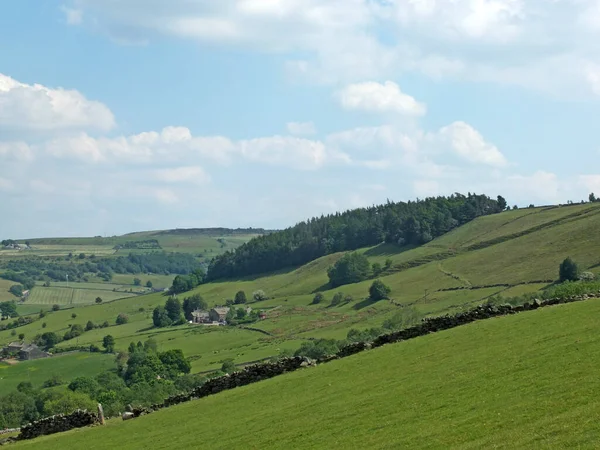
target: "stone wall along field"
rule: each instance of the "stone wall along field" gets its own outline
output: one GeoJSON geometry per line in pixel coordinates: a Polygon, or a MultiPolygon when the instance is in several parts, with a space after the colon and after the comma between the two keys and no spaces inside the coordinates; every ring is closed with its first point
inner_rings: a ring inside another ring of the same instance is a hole
{"type": "Polygon", "coordinates": [[[32,439],[42,436],[67,431],[75,428],[79,428],[93,425],[99,422],[97,414],[89,412],[85,410],[78,410],[68,415],[57,415],[39,420],[29,424],[21,428],[21,432],[18,437],[17,440],[32,439]]]}

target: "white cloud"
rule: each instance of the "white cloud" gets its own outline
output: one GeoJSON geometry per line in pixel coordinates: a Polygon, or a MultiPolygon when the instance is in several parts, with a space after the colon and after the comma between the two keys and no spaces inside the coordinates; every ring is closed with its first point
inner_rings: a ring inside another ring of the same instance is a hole
{"type": "Polygon", "coordinates": [[[166,205],[170,205],[175,204],[180,202],[180,198],[176,193],[169,189],[157,189],[153,191],[156,199],[159,202],[166,205]]]}
{"type": "Polygon", "coordinates": [[[91,19],[87,22],[118,39],[141,40],[161,34],[199,41],[257,49],[261,51],[302,52],[303,58],[289,61],[287,67],[297,75],[319,82],[335,83],[396,77],[405,72],[418,72],[434,78],[455,78],[523,86],[553,95],[584,96],[592,92],[587,65],[600,60],[600,49],[595,45],[600,29],[600,9],[597,0],[329,0],[174,0],[169,2],[130,0],[70,0],[70,9],[76,11],[73,22],[77,24],[80,13],[91,19]]]}
{"type": "Polygon", "coordinates": [[[28,161],[32,161],[34,158],[33,152],[28,144],[24,142],[0,142],[0,160],[9,160],[26,162],[28,161]]]}
{"type": "Polygon", "coordinates": [[[372,82],[366,82],[348,85],[337,94],[340,103],[345,109],[352,110],[361,110],[369,112],[389,112],[412,116],[423,116],[426,112],[426,106],[418,102],[411,96],[402,92],[399,86],[395,82],[387,81],[383,84],[372,82]]]}
{"type": "Polygon", "coordinates": [[[96,138],[83,133],[73,136],[57,138],[39,147],[38,151],[60,158],[74,158],[91,163],[118,163],[124,161],[132,163],[147,164],[161,161],[165,163],[174,162],[196,156],[223,163],[230,162],[232,154],[236,151],[235,145],[229,139],[217,136],[211,137],[192,137],[190,130],[184,127],[166,127],[160,132],[151,131],[129,136],[119,136],[111,138],[102,137],[96,138]]]}
{"type": "Polygon", "coordinates": [[[82,24],[83,20],[83,11],[79,9],[75,9],[62,6],[61,8],[65,15],[66,20],[69,25],[78,25],[82,24]]]}
{"type": "Polygon", "coordinates": [[[448,144],[453,151],[462,158],[470,162],[499,167],[503,167],[507,165],[507,160],[495,145],[485,141],[482,135],[469,124],[459,121],[441,129],[439,132],[439,137],[444,143],[448,144]]]}
{"type": "Polygon", "coordinates": [[[415,126],[403,126],[385,125],[374,127],[362,127],[331,134],[325,139],[330,148],[337,148],[348,154],[356,164],[378,169],[402,166],[411,168],[415,174],[425,173],[429,176],[450,176],[454,172],[447,166],[441,166],[433,162],[440,156],[453,156],[462,161],[467,161],[475,165],[481,165],[499,168],[506,168],[508,161],[496,146],[486,141],[479,131],[465,122],[455,122],[434,132],[427,132],[415,126]]]}
{"type": "Polygon", "coordinates": [[[261,162],[272,165],[279,165],[292,167],[300,169],[316,169],[321,167],[328,163],[335,162],[349,162],[349,158],[344,153],[330,150],[322,142],[294,137],[278,136],[253,139],[239,142],[239,149],[242,156],[251,161],[261,162]]]}
{"type": "Polygon", "coordinates": [[[181,167],[170,169],[157,170],[155,173],[155,179],[168,183],[188,183],[200,185],[205,184],[210,182],[210,177],[201,166],[188,166],[186,167],[181,167]]]}
{"type": "Polygon", "coordinates": [[[286,126],[289,133],[295,136],[312,135],[316,134],[316,128],[313,122],[288,122],[286,126]]]}
{"type": "Polygon", "coordinates": [[[596,174],[591,175],[580,175],[578,178],[579,183],[578,184],[584,187],[590,192],[595,192],[596,196],[600,197],[600,175],[596,174]]]}
{"type": "Polygon", "coordinates": [[[30,85],[20,82],[0,73],[0,128],[12,130],[52,131],[64,129],[94,129],[105,131],[112,129],[115,125],[114,115],[103,103],[88,100],[78,91],[59,88],[53,89],[38,84],[30,85]]]}
{"type": "MultiPolygon", "coordinates": [[[[178,177],[188,180],[199,174],[198,158],[223,164],[232,164],[243,160],[304,170],[309,169],[317,169],[330,164],[348,164],[351,160],[345,153],[335,148],[330,148],[321,141],[289,136],[274,136],[235,141],[219,136],[193,136],[188,128],[180,127],[166,127],[160,132],[146,132],[130,136],[104,137],[96,138],[83,133],[73,136],[57,138],[34,147],[35,153],[62,159],[73,159],[92,164],[106,164],[115,165],[123,163],[148,165],[159,164],[174,165],[183,162],[191,162],[192,167],[173,169],[157,173],[164,181],[173,181],[178,177]]],[[[0,145],[0,157],[3,149],[0,145]]]]}
{"type": "Polygon", "coordinates": [[[389,13],[399,25],[409,29],[417,28],[427,33],[434,33],[441,38],[458,40],[459,39],[480,39],[496,42],[505,42],[518,38],[521,32],[525,15],[525,0],[464,0],[460,1],[444,0],[439,1],[431,0],[419,0],[417,1],[400,1],[394,2],[389,13]]]}

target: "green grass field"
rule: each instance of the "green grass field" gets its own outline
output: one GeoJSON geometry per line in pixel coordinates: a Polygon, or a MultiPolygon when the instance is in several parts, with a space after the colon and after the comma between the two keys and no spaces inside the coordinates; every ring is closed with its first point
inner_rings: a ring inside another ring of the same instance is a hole
{"type": "Polygon", "coordinates": [[[13,365],[0,362],[0,396],[6,395],[16,388],[19,383],[23,381],[31,382],[35,388],[41,387],[43,382],[51,378],[56,375],[67,382],[79,376],[92,376],[115,367],[114,356],[97,353],[78,353],[72,354],[59,355],[48,358],[30,361],[19,362],[13,365]]]}
{"type": "Polygon", "coordinates": [[[10,287],[13,285],[18,284],[12,281],[6,280],[0,278],[0,302],[18,300],[14,295],[9,292],[10,287]]]}
{"type": "MultiPolygon", "coordinates": [[[[558,265],[567,256],[573,257],[584,270],[598,271],[600,236],[596,231],[600,223],[600,205],[585,204],[566,207],[523,209],[479,218],[421,247],[410,249],[387,244],[362,250],[372,262],[384,262],[388,258],[393,260],[393,269],[380,278],[391,288],[391,300],[372,303],[366,299],[371,280],[334,289],[328,289],[326,271],[342,254],[329,255],[298,268],[292,268],[265,275],[205,284],[189,293],[180,295],[180,299],[196,293],[201,294],[210,305],[223,304],[239,290],[244,290],[249,298],[254,290],[263,289],[271,299],[250,306],[265,309],[268,318],[252,326],[270,332],[271,336],[245,330],[229,333],[219,330],[203,333],[188,325],[156,331],[152,327],[152,308],[165,302],[166,296],[156,294],[127,298],[100,305],[78,306],[74,309],[52,313],[43,320],[47,323],[46,331],[65,332],[70,324],[107,321],[112,325],[120,312],[129,314],[130,322],[122,326],[93,330],[79,337],[79,345],[100,344],[104,335],[111,334],[115,337],[118,349],[126,349],[128,344],[154,335],[165,348],[182,348],[187,356],[192,358],[194,372],[214,369],[226,355],[241,364],[277,354],[281,349],[298,347],[301,341],[312,338],[344,338],[351,328],[363,329],[381,325],[404,306],[412,306],[426,316],[449,313],[484,302],[492,295],[515,296],[541,289],[558,276],[558,265]],[[334,307],[330,305],[333,295],[339,291],[352,296],[353,300],[334,307]],[[318,305],[311,305],[315,291],[322,291],[326,300],[318,305]],[[494,284],[508,284],[512,286],[484,287],[494,284]],[[70,317],[74,311],[77,315],[75,321],[70,317]],[[461,290],[448,290],[458,287],[467,287],[461,290]]],[[[41,320],[18,329],[29,338],[42,332],[41,320]]],[[[134,277],[127,276],[113,280],[127,290],[134,277]]],[[[0,331],[0,345],[12,339],[9,331],[0,331]]],[[[100,283],[89,286],[98,288],[112,285],[100,283]]],[[[89,290],[91,301],[96,298],[89,290]]]]}
{"type": "Polygon", "coordinates": [[[31,294],[24,303],[27,305],[67,305],[90,304],[94,303],[96,298],[100,297],[105,302],[109,302],[118,299],[134,296],[136,295],[132,293],[115,291],[105,289],[61,287],[37,287],[32,290],[31,294]]]}
{"type": "Polygon", "coordinates": [[[596,369],[600,360],[600,338],[597,331],[597,317],[600,313],[600,300],[559,306],[480,322],[376,349],[326,364],[296,372],[170,408],[130,421],[113,420],[105,427],[88,428],[15,444],[17,448],[56,449],[84,447],[93,443],[94,448],[198,448],[197,424],[211,424],[202,428],[202,448],[310,449],[353,448],[459,448],[463,449],[596,448],[600,437],[600,426],[595,418],[600,412],[600,402],[595,394],[597,390],[596,369]]]}
{"type": "Polygon", "coordinates": [[[126,285],[129,287],[133,286],[134,278],[139,278],[142,282],[142,286],[146,285],[147,281],[151,281],[154,288],[167,288],[171,286],[172,282],[175,277],[174,275],[158,275],[154,274],[150,275],[142,274],[137,275],[121,274],[114,274],[111,283],[116,284],[126,285]]]}

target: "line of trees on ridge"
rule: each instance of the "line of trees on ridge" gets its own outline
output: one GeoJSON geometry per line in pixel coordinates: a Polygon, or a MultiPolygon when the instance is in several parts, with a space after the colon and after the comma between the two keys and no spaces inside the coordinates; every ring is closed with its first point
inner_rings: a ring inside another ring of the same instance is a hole
{"type": "Polygon", "coordinates": [[[464,195],[457,193],[447,197],[443,196],[421,200],[395,203],[389,201],[383,205],[357,209],[311,219],[284,230],[255,238],[236,249],[215,257],[210,264],[204,281],[213,281],[219,279],[251,275],[304,264],[323,256],[337,252],[353,250],[386,242],[401,245],[422,245],[441,235],[480,216],[503,212],[507,207],[507,202],[501,195],[492,200],[489,196],[473,194],[464,195]]]}

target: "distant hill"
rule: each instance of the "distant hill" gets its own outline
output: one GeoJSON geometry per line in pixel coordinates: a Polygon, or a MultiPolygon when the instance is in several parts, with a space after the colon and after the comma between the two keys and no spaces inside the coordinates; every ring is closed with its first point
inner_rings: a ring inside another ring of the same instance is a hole
{"type": "Polygon", "coordinates": [[[192,236],[196,235],[201,236],[209,236],[213,237],[243,235],[262,235],[274,232],[279,230],[266,230],[262,228],[238,228],[234,229],[221,227],[216,227],[212,228],[182,228],[163,230],[155,230],[131,232],[122,235],[106,236],[82,237],[41,237],[25,239],[19,239],[15,242],[22,243],[29,242],[30,244],[47,245],[58,245],[72,243],[77,243],[81,244],[86,243],[105,244],[109,241],[117,241],[130,240],[134,238],[144,239],[150,236],[192,236]]]}

